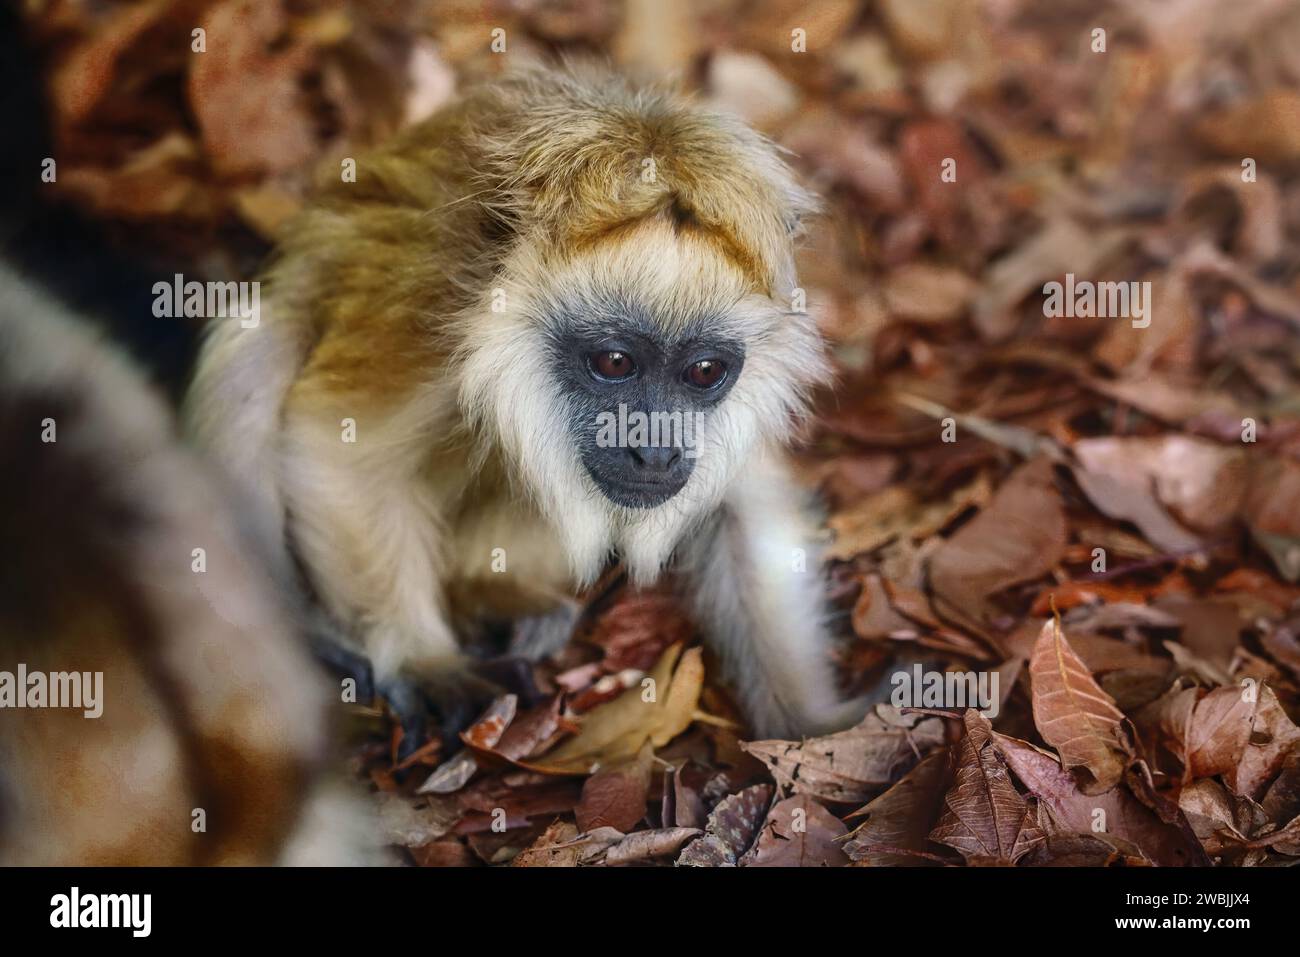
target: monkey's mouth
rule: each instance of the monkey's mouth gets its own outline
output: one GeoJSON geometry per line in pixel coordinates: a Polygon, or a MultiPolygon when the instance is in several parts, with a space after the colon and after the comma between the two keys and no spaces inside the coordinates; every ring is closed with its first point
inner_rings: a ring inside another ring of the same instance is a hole
{"type": "Polygon", "coordinates": [[[589,467],[588,472],[596,486],[607,499],[617,505],[630,508],[644,509],[653,508],[665,503],[676,495],[684,487],[689,476],[689,470],[683,470],[683,474],[674,474],[652,477],[624,473],[616,476],[605,474],[589,467]]]}

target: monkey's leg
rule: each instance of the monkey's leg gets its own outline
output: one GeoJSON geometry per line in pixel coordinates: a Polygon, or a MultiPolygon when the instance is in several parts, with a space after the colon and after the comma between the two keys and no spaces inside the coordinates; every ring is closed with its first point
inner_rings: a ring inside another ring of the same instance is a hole
{"type": "Polygon", "coordinates": [[[340,440],[337,418],[291,413],[285,423],[282,470],[291,536],[319,600],[332,617],[357,636],[373,669],[374,683],[406,729],[402,750],[419,745],[426,701],[438,712],[443,735],[451,739],[501,691],[498,686],[476,673],[473,661],[462,654],[445,610],[441,582],[444,570],[440,522],[435,497],[419,470],[420,448],[408,448],[379,430],[397,430],[401,423],[379,423],[371,440],[385,452],[379,456],[340,440]]]}
{"type": "Polygon", "coordinates": [[[801,495],[772,464],[741,477],[714,517],[682,546],[677,566],[695,617],[704,630],[705,639],[720,657],[725,677],[758,737],[794,738],[842,729],[856,722],[865,711],[865,701],[843,701],[835,688],[819,564],[810,546],[807,523],[798,506],[801,495]]]}

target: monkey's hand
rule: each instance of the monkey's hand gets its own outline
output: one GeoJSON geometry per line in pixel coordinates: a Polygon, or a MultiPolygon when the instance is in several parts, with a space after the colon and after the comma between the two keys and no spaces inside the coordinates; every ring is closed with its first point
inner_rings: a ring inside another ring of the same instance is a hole
{"type": "Polygon", "coordinates": [[[427,718],[431,712],[435,717],[444,752],[448,754],[460,748],[459,734],[474,722],[496,698],[508,693],[517,694],[523,707],[532,706],[542,697],[534,682],[530,664],[522,658],[507,656],[481,660],[465,656],[455,656],[405,669],[396,675],[376,679],[376,689],[396,718],[403,732],[398,751],[399,762],[419,748],[427,737],[427,718]]]}

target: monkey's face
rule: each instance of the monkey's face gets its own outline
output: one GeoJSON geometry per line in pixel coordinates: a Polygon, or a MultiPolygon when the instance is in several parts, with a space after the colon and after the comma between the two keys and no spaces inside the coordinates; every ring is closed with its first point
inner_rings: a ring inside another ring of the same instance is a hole
{"type": "Polygon", "coordinates": [[[460,401],[474,422],[504,451],[523,479],[522,485],[560,533],[577,578],[584,581],[597,575],[611,548],[619,552],[636,581],[651,581],[685,531],[708,515],[753,462],[784,442],[804,409],[807,389],[827,375],[821,340],[811,316],[790,310],[788,292],[770,296],[737,258],[714,241],[660,220],[607,236],[578,252],[554,251],[539,243],[523,245],[501,271],[498,309],[486,300],[463,354],[460,401]]]}
{"type": "Polygon", "coordinates": [[[652,508],[664,504],[684,488],[700,456],[711,413],[739,379],[744,362],[744,344],[721,333],[708,322],[693,323],[671,335],[635,302],[612,299],[599,308],[597,314],[563,322],[553,335],[552,354],[557,379],[568,400],[569,428],[586,472],[600,492],[614,504],[634,508],[652,508]]]}

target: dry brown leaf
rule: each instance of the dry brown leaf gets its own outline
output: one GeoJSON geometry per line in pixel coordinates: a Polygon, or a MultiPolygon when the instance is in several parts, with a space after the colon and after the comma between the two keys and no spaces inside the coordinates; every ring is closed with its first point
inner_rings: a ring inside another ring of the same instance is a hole
{"type": "Polygon", "coordinates": [[[609,826],[628,833],[645,817],[648,805],[647,798],[653,754],[648,742],[633,762],[615,767],[604,767],[585,781],[580,799],[573,812],[580,831],[589,831],[602,826],[609,826]]]}
{"type": "Polygon", "coordinates": [[[1267,818],[1260,806],[1247,798],[1233,795],[1222,784],[1212,779],[1201,779],[1184,788],[1179,794],[1179,805],[1205,850],[1210,856],[1219,856],[1229,851],[1240,850],[1266,822],[1267,818]]]}
{"type": "Polygon", "coordinates": [[[827,736],[809,738],[802,742],[772,740],[741,743],[743,749],[766,764],[778,784],[793,791],[836,802],[862,803],[891,783],[922,754],[941,743],[943,738],[942,719],[917,715],[901,715],[895,708],[880,705],[853,728],[827,736]]]}
{"type": "Polygon", "coordinates": [[[578,835],[578,829],[572,824],[558,819],[551,824],[537,840],[513,859],[511,866],[518,867],[576,867],[581,859],[583,847],[574,840],[578,835]]]}
{"type": "Polygon", "coordinates": [[[1122,842],[1106,839],[1098,835],[1085,833],[1055,834],[1049,833],[1043,841],[1037,845],[1022,860],[1022,866],[1035,867],[1067,867],[1150,866],[1150,862],[1138,852],[1125,850],[1122,842]]]}
{"type": "Polygon", "coordinates": [[[609,673],[616,673],[627,669],[650,670],[660,660],[667,648],[676,643],[688,643],[694,633],[694,626],[684,612],[680,598],[669,587],[623,589],[611,606],[600,612],[589,632],[582,639],[601,648],[605,651],[603,666],[609,673]]]}
{"type": "Polygon", "coordinates": [[[462,811],[452,798],[435,797],[426,799],[413,799],[402,795],[381,792],[376,795],[380,831],[385,842],[406,847],[422,846],[448,835],[462,815],[462,811]]]}
{"type": "Polygon", "coordinates": [[[1242,758],[1249,743],[1256,704],[1246,689],[1232,686],[1213,689],[1197,703],[1189,722],[1187,738],[1187,764],[1189,774],[1195,778],[1232,774],[1242,758]]]}
{"type": "Polygon", "coordinates": [[[1096,794],[1110,790],[1123,776],[1132,752],[1121,727],[1124,715],[1095,681],[1082,661],[1070,646],[1058,622],[1050,620],[1045,622],[1030,659],[1030,675],[1034,723],[1045,741],[1058,751],[1065,769],[1083,768],[1092,778],[1082,789],[1085,793],[1096,794]]]}
{"type": "Polygon", "coordinates": [[[1247,479],[1247,457],[1243,451],[1191,436],[1169,434],[1156,437],[1105,437],[1081,440],[1072,446],[1072,451],[1088,471],[1105,475],[1127,484],[1140,484],[1144,490],[1153,489],[1158,500],[1192,528],[1207,532],[1221,529],[1234,519],[1245,491],[1247,479]]]}
{"type": "Polygon", "coordinates": [[[1061,559],[1066,547],[1066,527],[1064,510],[1054,482],[1052,464],[1047,458],[1039,458],[1016,469],[997,491],[989,504],[938,549],[929,562],[929,573],[937,610],[949,617],[982,625],[990,613],[988,597],[1010,586],[1048,573],[1061,559]]]}
{"type": "Polygon", "coordinates": [[[890,311],[897,318],[922,322],[945,322],[957,319],[967,310],[978,289],[978,283],[956,268],[917,262],[902,265],[890,273],[885,290],[885,300],[890,311]]]}
{"type": "Polygon", "coordinates": [[[700,834],[699,829],[678,827],[643,830],[624,835],[613,828],[603,827],[575,839],[588,845],[583,851],[582,864],[624,865],[645,862],[660,858],[666,858],[677,854],[684,844],[700,834]]]}
{"type": "Polygon", "coordinates": [[[1067,217],[1056,216],[1040,231],[987,269],[973,307],[973,325],[986,341],[997,342],[1005,339],[1015,331],[1019,320],[1015,307],[1033,293],[1041,291],[1044,284],[1071,272],[1081,275],[1089,274],[1116,248],[1128,239],[1122,230],[1107,229],[1099,235],[1085,229],[1067,217]]]}
{"type": "Polygon", "coordinates": [[[1074,776],[1062,768],[1058,759],[1024,741],[995,733],[994,742],[1018,780],[1050,809],[1055,819],[1067,830],[1081,834],[1104,833],[1132,844],[1154,863],[1164,866],[1182,866],[1199,863],[1198,849],[1178,827],[1164,822],[1123,787],[1117,787],[1103,794],[1089,795],[1080,790],[1074,776]]]}
{"type": "Polygon", "coordinates": [[[1201,546],[1200,540],[1173,520],[1155,497],[1153,491],[1141,482],[1083,468],[1075,467],[1071,471],[1080,488],[1097,509],[1112,519],[1132,522],[1152,544],[1166,553],[1179,554],[1194,551],[1201,546]]]}
{"type": "Polygon", "coordinates": [[[1011,782],[1005,762],[993,744],[990,722],[975,710],[967,708],[964,719],[966,732],[958,747],[954,782],[944,798],[944,810],[928,839],[952,847],[960,852],[968,863],[1013,863],[1044,839],[1044,834],[1028,812],[1028,806],[1011,782]]]}
{"type": "Polygon", "coordinates": [[[1155,754],[1157,745],[1167,748],[1179,762],[1187,765],[1188,741],[1192,717],[1200,692],[1196,687],[1183,687],[1176,683],[1158,698],[1144,706],[1133,715],[1133,721],[1146,746],[1146,753],[1155,754]]]}
{"type": "Polygon", "coordinates": [[[1300,747],[1300,732],[1282,707],[1272,689],[1265,685],[1258,685],[1256,693],[1258,698],[1253,716],[1248,743],[1234,771],[1224,779],[1237,794],[1259,800],[1267,786],[1280,772],[1288,756],[1300,747]]]}
{"type": "Polygon", "coordinates": [[[407,848],[417,867],[465,867],[478,865],[479,861],[470,849],[461,840],[447,839],[431,842],[422,846],[407,848]]]}
{"type": "Polygon", "coordinates": [[[892,787],[850,817],[866,816],[866,820],[855,830],[843,848],[852,861],[865,866],[920,866],[934,863],[933,859],[920,855],[929,853],[931,823],[938,818],[952,776],[951,757],[947,749],[940,749],[929,755],[892,787]],[[911,855],[899,851],[918,852],[911,855]]]}
{"type": "Polygon", "coordinates": [[[779,802],[771,808],[754,844],[740,861],[741,866],[778,867],[828,867],[843,866],[849,862],[839,842],[846,832],[844,824],[819,803],[806,794],[795,796],[779,802]]]}
{"type": "Polygon", "coordinates": [[[1260,802],[1270,821],[1281,826],[1300,817],[1300,749],[1293,749],[1284,761],[1283,766],[1278,776],[1268,789],[1260,802]]]}

